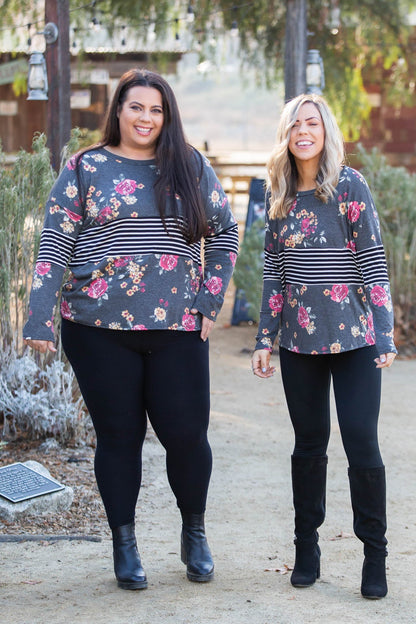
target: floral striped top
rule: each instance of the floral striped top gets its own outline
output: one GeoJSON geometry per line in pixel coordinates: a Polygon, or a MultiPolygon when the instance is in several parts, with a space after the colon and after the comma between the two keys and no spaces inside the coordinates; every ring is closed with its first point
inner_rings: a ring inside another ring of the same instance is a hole
{"type": "Polygon", "coordinates": [[[379,353],[397,352],[393,339],[393,308],[384,250],[381,239],[378,217],[371,193],[363,176],[350,167],[344,166],[333,199],[326,204],[314,196],[314,191],[299,192],[289,213],[285,219],[269,220],[266,215],[265,253],[262,306],[256,348],[271,350],[278,334],[280,346],[292,351],[309,354],[339,353],[376,343],[379,353]]]}
{"type": "MultiPolygon", "coordinates": [[[[232,274],[238,250],[238,231],[225,194],[209,162],[202,157],[202,172],[196,170],[208,222],[208,234],[204,240],[203,265],[201,255],[201,241],[193,244],[187,243],[175,218],[167,214],[165,229],[156,206],[153,187],[159,173],[154,160],[140,161],[114,155],[103,147],[83,154],[80,165],[80,189],[72,157],[55,183],[46,206],[46,214],[31,292],[29,318],[24,329],[24,337],[41,340],[53,340],[53,317],[66,268],[70,273],[62,287],[60,310],[65,319],[91,326],[121,330],[167,329],[189,331],[201,329],[201,314],[215,321],[223,303],[224,294],[232,274]],[[200,313],[195,316],[189,313],[195,307],[200,313]],[[81,206],[79,196],[85,198],[81,206]]],[[[176,198],[178,210],[180,219],[180,198],[176,198]]]]}

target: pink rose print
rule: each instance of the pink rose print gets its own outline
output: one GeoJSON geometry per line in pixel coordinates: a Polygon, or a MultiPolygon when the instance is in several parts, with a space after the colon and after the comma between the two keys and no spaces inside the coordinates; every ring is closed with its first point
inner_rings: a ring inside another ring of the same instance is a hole
{"type": "Polygon", "coordinates": [[[332,287],[331,294],[331,299],[335,302],[339,303],[343,301],[348,295],[348,289],[347,285],[343,284],[336,284],[332,287]]]}
{"type": "Polygon", "coordinates": [[[141,324],[137,324],[139,325],[134,325],[132,328],[132,330],[135,330],[140,331],[148,329],[143,325],[141,324]]]}
{"type": "Polygon", "coordinates": [[[371,314],[369,314],[367,318],[367,324],[368,330],[373,331],[374,331],[373,315],[371,314]]]}
{"type": "Polygon", "coordinates": [[[163,254],[160,259],[160,263],[161,268],[167,271],[171,271],[172,270],[177,266],[178,256],[172,255],[163,254]]]}
{"type": "Polygon", "coordinates": [[[372,302],[376,305],[380,307],[384,305],[388,302],[388,296],[384,288],[380,286],[377,285],[372,288],[370,295],[372,302]]]}
{"type": "Polygon", "coordinates": [[[66,208],[64,208],[64,211],[69,218],[73,221],[77,222],[77,221],[81,220],[82,217],[76,213],[73,212],[66,208]]]}
{"type": "Polygon", "coordinates": [[[356,251],[356,246],[355,241],[349,240],[346,246],[346,247],[354,252],[356,251]]]}
{"type": "Polygon", "coordinates": [[[107,219],[111,217],[112,217],[112,209],[109,205],[100,211],[98,216],[96,220],[101,224],[104,224],[107,219]]]}
{"type": "Polygon", "coordinates": [[[121,267],[125,266],[130,262],[131,258],[129,257],[119,257],[114,259],[114,266],[117,267],[121,267]]]}
{"type": "Polygon", "coordinates": [[[104,295],[108,288],[108,286],[105,280],[101,278],[98,278],[91,283],[88,289],[88,296],[92,298],[97,299],[104,295]]]}
{"type": "Polygon", "coordinates": [[[233,252],[230,252],[229,256],[233,267],[235,266],[237,257],[237,254],[233,252]]]}
{"type": "MultiPolygon", "coordinates": [[[[280,294],[275,294],[277,295],[272,295],[269,299],[269,307],[273,310],[277,312],[281,312],[283,305],[283,296],[280,294]]],[[[308,321],[309,323],[309,318],[308,321]]]]}
{"type": "Polygon", "coordinates": [[[354,202],[349,202],[348,211],[347,215],[350,222],[354,223],[355,222],[359,219],[360,215],[360,209],[359,205],[357,201],[352,201],[354,202]]]}
{"type": "Polygon", "coordinates": [[[68,160],[67,164],[67,168],[70,170],[74,170],[76,166],[77,153],[68,160]]]}
{"type": "Polygon", "coordinates": [[[62,317],[66,319],[70,319],[72,316],[71,311],[69,305],[66,301],[62,301],[61,303],[61,307],[60,308],[62,317]]]}
{"type": "Polygon", "coordinates": [[[185,329],[187,331],[193,331],[195,328],[195,318],[193,315],[189,314],[184,314],[182,318],[182,325],[185,329]]]}
{"type": "Polygon", "coordinates": [[[126,179],[120,182],[116,185],[115,190],[116,192],[121,194],[122,195],[128,195],[134,193],[135,189],[137,188],[137,184],[134,180],[126,179]]]}
{"type": "Polygon", "coordinates": [[[50,270],[52,265],[48,262],[37,262],[36,265],[35,270],[37,274],[43,276],[47,274],[50,270]]]}
{"type": "Polygon", "coordinates": [[[311,223],[309,218],[305,218],[301,220],[301,231],[307,236],[311,236],[316,230],[316,225],[312,224],[311,223]]]}
{"type": "Polygon", "coordinates": [[[299,325],[303,328],[304,328],[308,325],[310,321],[308,313],[306,309],[302,306],[300,306],[298,312],[298,318],[297,318],[299,325]]]}
{"type": "Polygon", "coordinates": [[[375,339],[373,333],[369,330],[368,330],[365,335],[365,340],[367,344],[371,345],[375,344],[375,339]]]}
{"type": "Polygon", "coordinates": [[[207,281],[205,285],[208,290],[211,294],[216,295],[220,293],[222,289],[222,280],[220,277],[214,276],[207,280],[207,281]]]}

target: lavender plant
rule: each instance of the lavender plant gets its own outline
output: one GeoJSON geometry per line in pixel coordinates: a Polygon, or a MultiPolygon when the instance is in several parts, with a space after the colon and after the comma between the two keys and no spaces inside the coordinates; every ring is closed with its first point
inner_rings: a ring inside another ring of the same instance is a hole
{"type": "MultiPolygon", "coordinates": [[[[44,215],[44,205],[56,176],[50,164],[50,156],[45,135],[38,135],[34,137],[32,153],[21,151],[12,167],[6,167],[0,145],[0,418],[3,422],[3,437],[13,435],[19,430],[25,431],[32,438],[57,437],[63,444],[72,439],[86,437],[90,429],[77,384],[61,349],[53,358],[34,354],[23,346],[21,338],[23,325],[27,316],[30,290],[34,261],[37,254],[44,215]]],[[[77,147],[77,133],[75,131],[65,153],[69,156],[77,147]]]]}

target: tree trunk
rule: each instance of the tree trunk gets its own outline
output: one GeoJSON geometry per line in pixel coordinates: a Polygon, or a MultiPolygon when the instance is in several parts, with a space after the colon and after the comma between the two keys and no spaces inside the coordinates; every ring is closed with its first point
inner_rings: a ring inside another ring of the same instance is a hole
{"type": "Polygon", "coordinates": [[[307,47],[307,0],[287,0],[285,36],[285,67],[284,71],[285,85],[285,102],[306,91],[306,69],[307,47]]]}
{"type": "Polygon", "coordinates": [[[70,64],[69,41],[69,0],[45,0],[45,23],[51,22],[55,23],[59,30],[57,41],[51,44],[47,44],[45,56],[47,65],[48,81],[47,128],[47,144],[51,152],[52,167],[59,172],[62,148],[69,141],[71,129],[70,93],[70,64]]]}

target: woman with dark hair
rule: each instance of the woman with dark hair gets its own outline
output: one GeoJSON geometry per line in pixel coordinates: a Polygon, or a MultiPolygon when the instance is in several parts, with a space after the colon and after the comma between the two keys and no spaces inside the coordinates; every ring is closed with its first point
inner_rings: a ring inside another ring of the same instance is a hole
{"type": "Polygon", "coordinates": [[[393,309],[386,263],[377,213],[367,183],[358,172],[344,165],[344,145],[338,126],[325,100],[316,95],[301,95],[285,104],[279,121],[276,143],[268,164],[268,182],[262,307],[256,346],[252,359],[254,375],[267,379],[274,373],[270,358],[275,338],[279,335],[280,366],[286,399],[295,435],[295,445],[292,457],[292,481],[295,522],[296,560],[290,582],[297,587],[311,586],[320,575],[320,552],[317,529],[324,522],[328,441],[330,433],[329,391],[332,378],[340,430],[349,465],[348,469],[355,533],[364,544],[364,559],[361,588],[362,595],[367,598],[382,598],[387,592],[385,565],[386,550],[385,471],[379,449],[377,433],[381,385],[381,369],[391,365],[397,352],[393,339],[393,309]]]}
{"type": "Polygon", "coordinates": [[[208,337],[220,310],[238,251],[238,231],[224,192],[208,161],[186,142],[176,100],[170,85],[158,74],[143,70],[131,70],[122,76],[109,107],[102,141],[71,158],[55,183],[46,206],[46,215],[33,281],[28,320],[24,329],[25,344],[40,352],[55,351],[53,316],[66,267],[70,273],[61,290],[61,343],[74,370],[97,435],[95,474],[113,537],[114,568],[119,587],[129,590],[148,587],[135,539],[135,509],[141,482],[141,452],[147,428],[147,417],[166,451],[167,475],[182,516],[181,555],[190,581],[202,582],[212,580],[214,565],[205,535],[204,515],[213,458],[207,437],[209,417],[209,384],[208,337]],[[204,242],[203,267],[201,256],[201,238],[204,242]]]}

